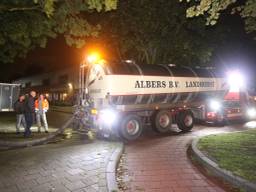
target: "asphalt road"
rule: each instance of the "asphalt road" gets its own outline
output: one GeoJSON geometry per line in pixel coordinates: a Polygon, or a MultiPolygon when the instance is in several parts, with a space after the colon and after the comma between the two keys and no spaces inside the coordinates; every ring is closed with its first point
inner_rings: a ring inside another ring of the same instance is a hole
{"type": "Polygon", "coordinates": [[[122,175],[120,183],[124,190],[122,191],[128,191],[132,192],[141,191],[183,192],[217,192],[230,191],[225,188],[223,188],[202,174],[191,162],[187,155],[187,150],[192,140],[197,137],[211,134],[238,131],[245,130],[249,128],[256,128],[256,122],[251,122],[246,125],[242,123],[237,123],[222,127],[215,127],[200,125],[196,125],[191,132],[185,133],[179,133],[177,127],[174,126],[173,131],[169,134],[162,135],[155,133],[149,128],[144,133],[142,137],[134,142],[127,143],[125,147],[125,151],[123,160],[121,164],[121,169],[122,175]]]}

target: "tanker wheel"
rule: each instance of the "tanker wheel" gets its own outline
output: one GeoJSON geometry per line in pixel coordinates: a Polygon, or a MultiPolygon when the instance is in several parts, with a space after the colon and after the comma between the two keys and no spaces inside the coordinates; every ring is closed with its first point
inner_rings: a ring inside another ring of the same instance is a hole
{"type": "Polygon", "coordinates": [[[163,133],[169,132],[172,126],[172,117],[169,111],[165,110],[161,110],[159,111],[153,115],[151,119],[151,123],[152,127],[156,132],[163,133]]]}
{"type": "Polygon", "coordinates": [[[225,117],[221,116],[220,117],[219,116],[215,122],[215,125],[219,127],[224,127],[226,125],[226,121],[225,117]]]}
{"type": "Polygon", "coordinates": [[[138,138],[141,134],[143,129],[142,124],[141,118],[138,116],[133,114],[129,114],[125,116],[123,116],[123,119],[121,121],[121,126],[119,132],[121,137],[127,140],[134,140],[138,138]]]}
{"type": "Polygon", "coordinates": [[[179,129],[186,132],[191,130],[193,128],[194,122],[194,118],[193,114],[190,110],[187,110],[179,112],[178,116],[177,117],[177,124],[179,129]]]}

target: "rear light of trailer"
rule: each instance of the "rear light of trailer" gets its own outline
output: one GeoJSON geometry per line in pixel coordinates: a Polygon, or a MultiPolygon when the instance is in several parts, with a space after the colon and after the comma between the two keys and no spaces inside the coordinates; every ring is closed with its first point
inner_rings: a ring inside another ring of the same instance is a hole
{"type": "Polygon", "coordinates": [[[216,113],[214,112],[207,112],[207,118],[215,118],[216,117],[216,113]]]}

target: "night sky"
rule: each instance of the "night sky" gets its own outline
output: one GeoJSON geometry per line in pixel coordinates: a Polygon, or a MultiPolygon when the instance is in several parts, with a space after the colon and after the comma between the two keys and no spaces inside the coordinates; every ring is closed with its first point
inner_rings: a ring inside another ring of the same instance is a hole
{"type": "MultiPolygon", "coordinates": [[[[59,37],[56,39],[49,39],[48,43],[46,48],[38,48],[32,51],[28,54],[26,58],[22,59],[17,59],[14,63],[10,64],[1,64],[2,68],[0,72],[0,81],[3,82],[10,82],[10,81],[18,78],[42,73],[57,70],[61,68],[74,66],[75,64],[77,67],[84,57],[87,49],[92,45],[94,41],[87,44],[87,46],[81,49],[72,48],[66,45],[65,41],[63,37],[59,37]]],[[[227,16],[222,19],[219,24],[223,25],[227,25],[231,26],[231,29],[228,40],[224,42],[224,46],[219,48],[215,53],[209,65],[218,67],[225,70],[233,68],[239,68],[245,73],[248,78],[248,82],[253,85],[256,84],[254,78],[256,70],[256,41],[251,37],[244,32],[244,28],[243,23],[240,18],[232,16],[227,16]]],[[[96,46],[100,47],[99,43],[97,40],[98,45],[96,46]]]]}
{"type": "Polygon", "coordinates": [[[224,46],[220,47],[214,54],[211,63],[211,65],[215,66],[226,71],[229,71],[235,69],[239,69],[246,79],[248,86],[256,88],[256,48],[256,42],[251,35],[247,34],[244,30],[244,24],[239,16],[229,15],[224,16],[226,17],[222,17],[220,24],[230,27],[230,31],[228,37],[224,43],[224,46]]]}
{"type": "Polygon", "coordinates": [[[0,79],[3,83],[5,81],[7,82],[16,78],[28,76],[42,73],[57,70],[64,67],[69,67],[73,65],[78,65],[82,58],[83,53],[83,49],[78,49],[70,47],[66,44],[64,38],[59,37],[56,39],[49,39],[48,43],[46,48],[37,48],[29,53],[26,58],[17,59],[14,63],[6,64],[1,65],[5,68],[0,71],[1,76],[0,79]]]}
{"type": "Polygon", "coordinates": [[[0,71],[0,82],[10,82],[16,79],[21,77],[25,77],[42,73],[45,73],[58,70],[58,69],[76,66],[78,67],[80,63],[84,60],[86,53],[90,53],[95,50],[100,52],[105,59],[105,55],[111,55],[111,53],[100,45],[99,41],[101,41],[100,38],[93,39],[89,39],[84,47],[80,49],[68,46],[65,41],[64,37],[61,36],[55,39],[49,39],[46,48],[37,48],[33,50],[24,58],[19,58],[13,63],[1,64],[2,68],[0,71]]]}

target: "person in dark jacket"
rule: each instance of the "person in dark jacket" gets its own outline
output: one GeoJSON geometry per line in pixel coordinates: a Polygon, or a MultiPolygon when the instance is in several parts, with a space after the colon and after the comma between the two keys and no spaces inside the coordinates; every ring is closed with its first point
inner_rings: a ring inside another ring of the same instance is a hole
{"type": "Polygon", "coordinates": [[[18,99],[14,104],[14,109],[16,113],[16,133],[18,134],[20,133],[20,129],[21,125],[21,123],[26,130],[25,114],[24,116],[25,110],[25,95],[20,95],[18,99]]]}
{"type": "Polygon", "coordinates": [[[30,129],[34,121],[35,113],[35,103],[34,105],[35,101],[36,93],[35,91],[31,91],[28,97],[25,102],[25,114],[26,128],[24,134],[25,137],[27,137],[31,135],[31,131],[30,129]]]}

